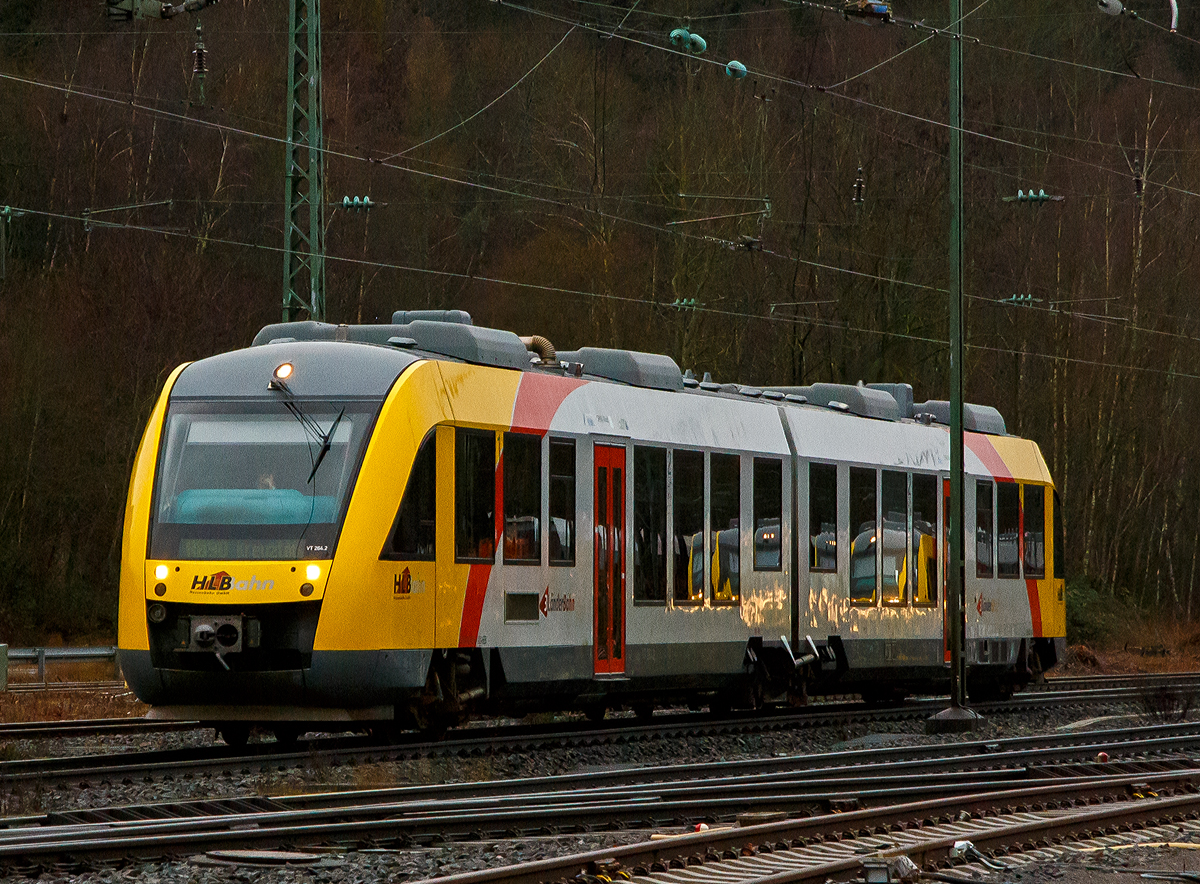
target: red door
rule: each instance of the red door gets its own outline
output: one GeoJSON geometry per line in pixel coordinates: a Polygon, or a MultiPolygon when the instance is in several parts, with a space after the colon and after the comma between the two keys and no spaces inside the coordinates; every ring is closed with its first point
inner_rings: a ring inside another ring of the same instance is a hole
{"type": "Polygon", "coordinates": [[[594,448],[595,475],[594,538],[595,561],[594,578],[594,670],[596,674],[624,674],[624,603],[625,581],[624,530],[625,448],[597,444],[594,448]]]}

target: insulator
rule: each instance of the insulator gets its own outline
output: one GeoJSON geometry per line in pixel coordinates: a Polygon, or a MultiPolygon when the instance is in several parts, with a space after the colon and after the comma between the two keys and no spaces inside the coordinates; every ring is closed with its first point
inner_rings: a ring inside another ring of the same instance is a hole
{"type": "Polygon", "coordinates": [[[198,23],[196,27],[196,41],[194,51],[194,61],[193,74],[207,74],[207,69],[206,60],[207,56],[206,49],[202,37],[202,26],[198,23]]]}
{"type": "Polygon", "coordinates": [[[854,184],[852,201],[856,204],[861,204],[864,199],[865,184],[863,176],[863,170],[861,166],[857,168],[857,174],[854,184]]]}

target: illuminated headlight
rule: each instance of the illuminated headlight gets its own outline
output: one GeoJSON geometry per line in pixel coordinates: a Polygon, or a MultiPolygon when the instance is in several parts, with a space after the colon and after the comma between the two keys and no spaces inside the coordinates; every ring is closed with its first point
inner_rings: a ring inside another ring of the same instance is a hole
{"type": "Polygon", "coordinates": [[[294,365],[286,362],[279,365],[273,373],[276,380],[285,381],[289,379],[294,372],[294,365]]]}
{"type": "Polygon", "coordinates": [[[167,565],[161,564],[155,567],[155,578],[158,580],[164,580],[168,576],[169,570],[167,565]]]}
{"type": "Polygon", "coordinates": [[[313,581],[319,579],[321,571],[320,566],[309,564],[306,569],[306,576],[308,580],[313,581]]]}

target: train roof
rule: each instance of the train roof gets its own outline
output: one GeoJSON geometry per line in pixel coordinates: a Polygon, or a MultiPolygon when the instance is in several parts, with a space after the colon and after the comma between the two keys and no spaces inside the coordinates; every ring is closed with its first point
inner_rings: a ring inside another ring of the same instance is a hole
{"type": "MultiPolygon", "coordinates": [[[[466,311],[396,311],[391,324],[339,325],[310,321],[269,324],[255,336],[250,349],[260,354],[271,349],[265,345],[285,343],[303,345],[297,353],[319,355],[311,346],[332,342],[351,342],[375,346],[344,349],[334,363],[338,368],[320,383],[329,390],[304,390],[309,395],[333,395],[335,386],[344,392],[346,379],[353,376],[355,389],[366,395],[382,394],[401,371],[417,359],[430,358],[608,382],[642,388],[746,400],[764,400],[780,404],[807,405],[879,420],[949,425],[951,404],[943,399],[915,403],[910,384],[845,384],[815,383],[810,385],[761,387],[713,382],[707,373],[701,381],[682,371],[670,356],[627,350],[587,347],[571,351],[556,351],[547,339],[537,336],[523,338],[509,331],[475,326],[466,311]]],[[[238,369],[218,356],[202,362],[211,366],[201,373],[185,371],[175,393],[187,396],[191,388],[236,390],[246,383],[235,376],[246,371],[243,363],[238,369]]],[[[990,406],[963,403],[963,424],[966,431],[997,436],[1008,435],[1002,414],[990,406]]],[[[264,371],[274,370],[274,357],[262,358],[264,371]]],[[[261,395],[264,386],[256,384],[254,392],[261,395]]]]}

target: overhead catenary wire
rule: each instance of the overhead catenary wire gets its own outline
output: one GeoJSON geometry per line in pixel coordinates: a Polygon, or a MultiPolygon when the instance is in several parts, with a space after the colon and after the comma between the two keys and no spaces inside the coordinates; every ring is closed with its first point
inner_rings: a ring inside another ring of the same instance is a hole
{"type": "MultiPolygon", "coordinates": [[[[327,254],[326,261],[400,272],[408,272],[532,290],[548,294],[557,294],[634,304],[654,309],[673,310],[672,303],[610,293],[598,292],[467,273],[327,254]]],[[[755,313],[742,310],[734,310],[697,303],[688,307],[689,311],[743,320],[819,327],[829,330],[871,335],[945,347],[947,339],[892,330],[862,327],[849,322],[806,316],[755,313]]],[[[1200,375],[1171,369],[1162,369],[1033,351],[1026,348],[1009,348],[967,342],[967,350],[1025,356],[1053,361],[1127,371],[1139,372],[1200,381],[1200,375]]],[[[267,245],[147,226],[104,221],[94,223],[98,227],[115,228],[197,240],[203,238],[207,245],[221,245],[277,253],[283,253],[283,247],[267,245]]],[[[26,214],[82,223],[84,217],[40,210],[22,209],[26,214]]],[[[1113,318],[1062,310],[1052,311],[1063,317],[1109,321],[1113,318]]],[[[1126,326],[1142,332],[1168,335],[1200,343],[1200,338],[1144,327],[1126,326]]],[[[809,301],[808,306],[818,306],[828,301],[809,301]]],[[[968,296],[981,301],[988,300],[978,296],[968,296]]],[[[935,289],[944,295],[945,289],[935,289]]]]}
{"type": "MultiPolygon", "coordinates": [[[[839,91],[832,87],[786,77],[755,68],[755,73],[767,81],[828,95],[864,107],[943,130],[949,130],[948,122],[887,106],[839,91]]],[[[672,47],[622,34],[618,38],[662,52],[687,58],[697,62],[723,68],[725,64],[718,60],[699,57],[672,47]]],[[[963,135],[1046,155],[1056,155],[1048,149],[993,135],[974,129],[962,128],[963,135]]],[[[505,6],[564,23],[573,23],[570,19],[507,0],[505,6]]],[[[1111,174],[1127,174],[1091,161],[1057,155],[1059,159],[1111,174]]],[[[1189,196],[1200,196],[1200,193],[1168,184],[1155,182],[1155,185],[1189,196]]],[[[1154,81],[1196,92],[1200,88],[1164,81],[1154,81]]],[[[583,28],[599,30],[598,26],[583,22],[573,22],[583,28]]],[[[1042,57],[1048,61],[1059,61],[1048,57],[1042,57]]]]}
{"type": "MultiPolygon", "coordinates": [[[[718,237],[689,235],[677,230],[669,230],[662,226],[623,217],[584,206],[577,206],[563,199],[540,196],[435,174],[409,167],[390,164],[367,157],[372,162],[380,163],[386,167],[433,177],[446,182],[494,191],[514,198],[545,202],[560,207],[570,207],[596,214],[601,217],[715,244],[728,249],[734,244],[718,237]]],[[[896,284],[939,292],[938,287],[854,270],[783,254],[770,249],[762,249],[764,254],[825,270],[892,284],[896,284]]],[[[155,113],[163,114],[190,122],[244,135],[278,141],[282,139],[180,114],[139,105],[135,102],[119,101],[123,105],[127,104],[155,113]]],[[[67,92],[78,96],[95,97],[101,100],[114,101],[106,96],[92,96],[76,87],[65,87],[58,84],[45,84],[29,79],[0,74],[0,78],[6,78],[67,92]]],[[[360,160],[364,157],[327,148],[326,153],[345,158],[360,160]]]]}
{"type": "MultiPolygon", "coordinates": [[[[326,148],[324,154],[355,160],[367,160],[385,167],[433,178],[441,181],[508,195],[561,208],[573,208],[607,220],[618,221],[662,233],[715,244],[723,248],[738,245],[734,242],[719,237],[690,234],[660,225],[616,215],[597,208],[574,204],[562,198],[542,196],[514,191],[479,182],[439,175],[411,167],[398,165],[326,148]]],[[[893,284],[937,291],[935,287],[912,281],[866,273],[797,257],[764,248],[759,253],[818,268],[893,284]]],[[[237,133],[283,143],[283,138],[245,131],[219,123],[138,105],[134,102],[117,102],[102,95],[99,100],[125,104],[222,131],[237,133]]],[[[46,84],[26,78],[0,73],[0,80],[6,79],[85,96],[89,95],[76,87],[67,87],[56,84],[46,84]]]]}
{"type": "MultiPolygon", "coordinates": [[[[894,114],[911,120],[940,128],[947,128],[949,124],[934,119],[884,106],[836,91],[830,87],[820,86],[756,70],[766,79],[804,89],[815,89],[822,93],[838,97],[848,101],[886,113],[894,114]]],[[[560,23],[608,34],[606,29],[584,22],[575,21],[511,2],[504,5],[533,14],[545,16],[560,23]]],[[[1023,149],[1053,155],[1049,150],[992,135],[976,130],[963,130],[965,134],[1023,149]]],[[[634,38],[626,34],[614,35],[620,39],[628,40],[666,53],[694,58],[691,54],[675,50],[670,47],[634,38]]],[[[0,74],[0,79],[8,79],[53,88],[59,88],[79,94],[83,94],[76,87],[68,90],[55,84],[47,84],[27,78],[15,77],[11,75],[0,74]]],[[[331,148],[325,148],[325,152],[336,156],[387,164],[386,162],[371,157],[336,151],[331,148]]],[[[1064,160],[1085,165],[1113,174],[1124,174],[1119,170],[1113,170],[1096,163],[1092,163],[1074,158],[1059,156],[1064,160]]],[[[146,111],[173,115],[171,112],[129,101],[130,105],[146,111]]],[[[232,127],[223,127],[230,131],[247,136],[272,137],[232,127]]],[[[1192,191],[1165,184],[1160,186],[1191,196],[1200,195],[1192,191]]],[[[186,120],[208,123],[195,117],[183,115],[174,115],[186,120]]],[[[722,67],[721,62],[708,59],[695,59],[722,67]]],[[[1060,60],[1042,56],[1047,61],[1059,62],[1060,60]]],[[[1117,75],[1132,76],[1119,72],[1106,71],[1117,75]]],[[[514,193],[510,195],[524,197],[528,195],[514,193]]],[[[1181,85],[1162,81],[1166,85],[1181,85]]]]}
{"type": "MultiPolygon", "coordinates": [[[[543,197],[533,194],[493,187],[476,181],[469,181],[448,176],[441,176],[407,166],[395,165],[373,158],[330,149],[325,152],[338,156],[358,160],[368,160],[375,163],[381,163],[389,168],[416,174],[430,175],[444,181],[471,187],[488,189],[515,199],[542,201],[561,206],[573,208],[586,212],[595,212],[591,207],[574,205],[566,200],[549,197],[543,197]]],[[[896,283],[916,286],[936,291],[935,287],[916,284],[908,280],[898,280],[872,274],[865,274],[830,265],[823,265],[817,262],[809,262],[802,259],[765,249],[765,253],[773,256],[843,273],[850,273],[884,282],[896,283]]],[[[940,126],[946,125],[935,120],[917,115],[908,114],[893,108],[862,101],[825,88],[820,90],[828,94],[848,99],[856,103],[888,113],[899,114],[929,124],[940,126]]],[[[198,122],[205,125],[209,125],[209,121],[200,120],[191,116],[175,114],[160,109],[121,100],[119,103],[137,107],[152,113],[162,113],[182,119],[188,122],[198,122]]],[[[661,232],[668,232],[674,235],[679,235],[679,231],[665,231],[662,226],[623,217],[609,213],[599,212],[599,216],[610,219],[652,228],[661,232]]],[[[969,133],[1024,149],[1054,154],[1050,151],[1009,139],[1002,139],[979,132],[969,133]]],[[[215,124],[217,128],[249,137],[273,138],[264,134],[229,126],[215,124]]],[[[563,21],[572,26],[568,34],[577,27],[590,27],[594,30],[600,31],[610,36],[607,28],[599,28],[590,26],[585,23],[563,21]]],[[[729,242],[718,237],[695,236],[694,240],[705,241],[727,246],[729,242]]],[[[806,88],[821,88],[798,81],[780,77],[775,77],[778,81],[806,88]]],[[[0,77],[43,86],[54,86],[58,84],[43,84],[31,79],[0,75],[0,77]]],[[[1197,195],[1193,192],[1182,188],[1163,185],[1168,189],[1174,190],[1187,195],[1197,195]]],[[[74,86],[63,89],[75,95],[88,95],[74,86]]],[[[539,182],[523,182],[532,186],[552,188],[555,186],[539,182]]],[[[1083,164],[1109,172],[1114,172],[1096,163],[1085,163],[1083,164]]],[[[510,3],[506,5],[533,12],[543,13],[515,4],[510,3]]],[[[667,52],[674,51],[660,44],[654,48],[667,52]]],[[[620,39],[631,39],[627,35],[621,34],[620,39]]],[[[1057,62],[1061,60],[1043,57],[1047,60],[1057,62]]],[[[1075,162],[1082,162],[1073,158],[1065,158],[1075,162]]],[[[567,35],[560,39],[559,46],[567,35]]],[[[635,42],[645,42],[636,39],[635,42]]],[[[276,142],[283,140],[275,138],[276,142]]],[[[682,54],[675,51],[673,54],[682,54]]],[[[1109,72],[1120,74],[1122,72],[1109,72]]],[[[1121,174],[1118,170],[1115,174],[1121,174]]]]}
{"type": "Polygon", "coordinates": [[[530,76],[578,29],[573,25],[552,48],[521,77],[494,99],[455,125],[417,144],[383,158],[383,162],[405,155],[439,139],[452,132],[462,127],[489,109],[508,95],[530,76]]]}

